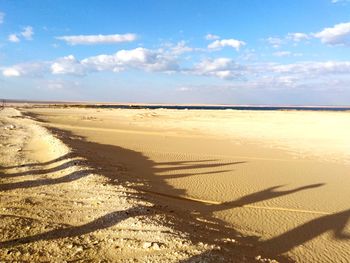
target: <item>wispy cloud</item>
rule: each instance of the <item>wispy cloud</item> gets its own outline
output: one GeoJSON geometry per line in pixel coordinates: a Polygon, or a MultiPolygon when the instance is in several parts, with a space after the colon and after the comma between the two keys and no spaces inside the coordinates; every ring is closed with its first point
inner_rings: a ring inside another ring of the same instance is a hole
{"type": "Polygon", "coordinates": [[[211,34],[210,33],[206,35],[205,38],[207,40],[216,40],[221,38],[217,35],[211,34]]]}
{"type": "Polygon", "coordinates": [[[22,32],[20,33],[23,37],[24,38],[27,40],[32,40],[32,37],[34,33],[33,28],[30,26],[26,26],[22,32]]]}
{"type": "Polygon", "coordinates": [[[21,42],[20,41],[19,37],[15,34],[10,34],[8,37],[8,41],[15,43],[21,42]]]}
{"type": "Polygon", "coordinates": [[[276,51],[278,52],[274,52],[273,55],[279,57],[284,57],[291,56],[292,54],[292,52],[288,51],[276,51]]]}
{"type": "Polygon", "coordinates": [[[350,0],[331,0],[331,3],[335,4],[339,3],[343,3],[350,2],[350,0]]]}
{"type": "Polygon", "coordinates": [[[328,44],[331,45],[343,45],[350,46],[350,22],[346,22],[348,23],[341,23],[337,24],[332,27],[330,27],[326,28],[319,32],[313,35],[315,36],[315,37],[320,39],[322,43],[328,44]]]}
{"type": "Polygon", "coordinates": [[[2,24],[4,22],[5,14],[6,13],[0,12],[0,24],[2,24]]]}
{"type": "Polygon", "coordinates": [[[30,40],[32,40],[32,35],[33,37],[34,33],[33,27],[29,26],[27,26],[23,28],[23,30],[19,33],[13,33],[8,36],[8,41],[15,43],[17,43],[21,41],[21,39],[30,40]]]}
{"type": "Polygon", "coordinates": [[[185,41],[181,41],[176,44],[176,45],[171,47],[171,53],[175,55],[180,55],[184,53],[191,52],[195,50],[194,48],[187,46],[185,41]]]}
{"type": "Polygon", "coordinates": [[[105,44],[110,44],[115,43],[130,42],[134,41],[138,38],[136,34],[127,33],[129,34],[125,34],[103,35],[80,35],[64,36],[56,37],[56,39],[62,40],[66,42],[71,45],[84,45],[105,44]]]}
{"type": "Polygon", "coordinates": [[[49,72],[48,67],[49,63],[47,62],[33,62],[31,63],[23,63],[15,65],[8,67],[2,67],[1,69],[3,76],[8,77],[14,77],[35,76],[41,76],[49,72]]]}
{"type": "Polygon", "coordinates": [[[294,53],[290,51],[286,51],[282,50],[284,51],[277,51],[273,53],[273,56],[280,57],[288,57],[292,56],[295,57],[299,57],[303,55],[302,53],[294,53]]]}
{"type": "Polygon", "coordinates": [[[284,43],[284,39],[279,37],[269,37],[265,40],[274,48],[278,48],[284,43]]]}
{"type": "Polygon", "coordinates": [[[283,45],[293,42],[296,43],[310,39],[312,37],[308,34],[299,32],[294,32],[296,33],[288,33],[287,35],[280,37],[268,37],[266,40],[266,42],[270,44],[273,48],[279,48],[283,45]]]}
{"type": "Polygon", "coordinates": [[[295,33],[288,33],[286,37],[286,38],[295,42],[300,42],[300,41],[309,39],[311,37],[308,34],[304,33],[297,32],[295,33]]]}

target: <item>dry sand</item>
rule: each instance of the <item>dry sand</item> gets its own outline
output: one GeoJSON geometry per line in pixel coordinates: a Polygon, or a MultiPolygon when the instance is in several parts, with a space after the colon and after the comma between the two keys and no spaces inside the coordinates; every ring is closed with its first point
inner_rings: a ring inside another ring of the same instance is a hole
{"type": "Polygon", "coordinates": [[[14,109],[6,109],[0,112],[0,192],[0,262],[274,262],[261,255],[259,248],[252,246],[249,237],[239,236],[237,232],[199,214],[184,214],[183,210],[174,210],[168,202],[141,191],[128,187],[133,185],[122,180],[123,174],[127,173],[128,167],[119,162],[106,167],[106,163],[91,151],[90,145],[84,146],[85,142],[78,137],[55,131],[67,144],[52,134],[38,122],[14,109]]]}
{"type": "MultiPolygon", "coordinates": [[[[74,187],[82,190],[87,185],[94,186],[80,193],[84,201],[81,207],[70,206],[69,210],[96,218],[113,210],[111,202],[120,209],[119,198],[112,187],[123,187],[152,199],[147,201],[161,207],[163,217],[172,215],[174,226],[169,232],[178,237],[186,233],[186,241],[197,247],[186,250],[182,255],[186,262],[201,262],[205,256],[211,262],[218,262],[214,255],[220,255],[224,262],[242,262],[244,256],[247,261],[262,260],[265,256],[279,259],[283,262],[288,260],[279,255],[285,255],[298,262],[348,262],[350,257],[350,194],[348,190],[350,183],[350,140],[347,135],[350,128],[350,113],[346,112],[258,111],[202,111],[102,109],[53,109],[44,108],[23,111],[26,116],[31,116],[42,121],[35,130],[43,129],[39,125],[44,125],[64,143],[62,147],[70,149],[87,163],[81,167],[92,167],[94,173],[101,175],[109,182],[113,182],[113,186],[94,179],[94,184],[84,182],[92,176],[81,176],[62,185],[49,184],[50,191],[59,192],[55,187],[74,187]],[[85,207],[85,203],[94,202],[105,190],[110,199],[99,214],[85,207]],[[231,238],[239,241],[219,250],[198,249],[199,241],[223,248],[231,238]],[[163,211],[166,205],[173,213],[163,211]],[[198,226],[194,227],[190,223],[192,219],[198,226]],[[202,227],[206,232],[200,234],[202,227]]],[[[56,152],[42,160],[37,148],[48,150],[40,136],[27,136],[35,139],[28,139],[27,148],[40,163],[62,157],[65,152],[56,152]]],[[[182,261],[181,257],[169,257],[165,250],[159,256],[160,261],[182,261]]],[[[168,218],[162,218],[158,227],[167,226],[168,218]]],[[[178,242],[164,244],[176,251],[178,242]]],[[[125,220],[120,220],[111,227],[118,229],[125,220]]],[[[49,170],[51,166],[36,168],[41,171],[49,170]]],[[[148,222],[154,222],[154,218],[147,215],[148,222]]],[[[51,144],[49,149],[61,148],[51,144]]],[[[55,167],[61,163],[48,162],[55,167]]],[[[6,173],[20,173],[6,169],[6,173]]],[[[62,163],[72,161],[66,157],[62,163]]],[[[145,259],[133,252],[141,261],[145,259]]],[[[66,203],[73,198],[67,195],[66,203]]],[[[120,239],[118,235],[112,243],[120,239]]],[[[92,221],[86,218],[84,223],[92,221]]],[[[128,220],[135,219],[132,215],[128,220]]],[[[84,222],[74,222],[78,225],[84,222]]]]}

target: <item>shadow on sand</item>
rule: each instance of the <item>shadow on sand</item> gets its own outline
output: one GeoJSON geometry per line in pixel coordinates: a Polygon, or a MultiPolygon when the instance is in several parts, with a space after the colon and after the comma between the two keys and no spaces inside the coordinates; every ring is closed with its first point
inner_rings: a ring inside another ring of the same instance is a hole
{"type": "MultiPolygon", "coordinates": [[[[225,222],[213,217],[214,212],[237,207],[279,197],[314,188],[320,187],[324,184],[313,184],[286,191],[276,191],[280,186],[273,187],[221,204],[204,204],[195,201],[193,207],[199,208],[187,217],[181,212],[180,223],[171,223],[171,227],[197,234],[189,236],[194,243],[199,241],[212,243],[228,238],[239,240],[239,244],[227,244],[219,241],[219,245],[231,253],[233,257],[240,251],[254,258],[251,247],[252,242],[255,246],[262,248],[262,254],[286,262],[292,261],[281,254],[286,252],[328,231],[333,231],[335,239],[350,239],[349,234],[343,233],[350,216],[350,210],[320,217],[310,221],[283,234],[266,241],[259,241],[259,237],[240,237],[239,233],[231,227],[226,226],[225,222]],[[200,222],[193,218],[200,216],[207,218],[206,222],[200,222]],[[197,211],[208,211],[203,213],[197,211]]],[[[168,176],[156,176],[161,172],[172,171],[172,177],[189,176],[194,175],[179,173],[185,169],[191,169],[214,168],[213,173],[219,173],[230,170],[221,170],[222,166],[239,165],[245,162],[233,162],[225,164],[212,164],[202,161],[189,161],[156,163],[141,153],[115,146],[90,142],[69,132],[55,129],[51,129],[61,140],[74,150],[76,157],[81,157],[87,160],[91,167],[96,168],[97,172],[107,177],[114,183],[116,179],[121,183],[128,181],[137,182],[134,188],[141,190],[137,185],[142,185],[142,189],[151,192],[157,192],[160,188],[162,193],[170,193],[174,196],[185,196],[185,190],[172,187],[164,180],[168,176]],[[127,169],[136,169],[136,171],[142,172],[142,176],[133,178],[122,173],[127,169]],[[125,163],[130,163],[131,159],[134,167],[125,167],[125,163]]],[[[84,225],[53,230],[48,232],[22,238],[0,242],[0,247],[6,247],[43,240],[49,240],[82,235],[112,226],[131,216],[141,215],[141,211],[137,208],[126,211],[119,211],[108,214],[84,225]]],[[[45,185],[51,185],[59,183],[67,183],[78,179],[92,171],[88,171],[84,174],[76,175],[72,174],[56,179],[39,179],[32,182],[23,182],[1,185],[0,190],[4,191],[19,188],[27,188],[45,185]]],[[[202,256],[214,259],[217,252],[206,251],[202,256]]],[[[50,164],[64,160],[67,156],[62,157],[44,164],[50,164]]],[[[183,262],[194,262],[201,257],[196,256],[183,262]]],[[[170,213],[163,206],[158,212],[170,213]]],[[[168,196],[163,203],[169,203],[168,196]]],[[[63,168],[58,166],[52,170],[63,168]]],[[[188,200],[180,202],[194,202],[188,200]]],[[[211,260],[207,262],[216,262],[211,260]]]]}

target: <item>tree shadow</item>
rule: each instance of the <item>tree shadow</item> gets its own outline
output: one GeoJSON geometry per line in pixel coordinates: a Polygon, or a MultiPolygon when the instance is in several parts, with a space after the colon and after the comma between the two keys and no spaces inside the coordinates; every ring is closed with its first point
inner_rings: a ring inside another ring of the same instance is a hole
{"type": "Polygon", "coordinates": [[[111,227],[128,218],[131,217],[145,214],[143,207],[139,207],[135,208],[131,208],[127,210],[121,211],[117,211],[109,213],[90,222],[79,226],[71,226],[63,228],[56,229],[46,232],[38,234],[31,236],[4,241],[0,242],[0,248],[6,248],[25,244],[39,241],[43,241],[54,240],[64,238],[70,238],[80,236],[111,227]]]}
{"type": "Polygon", "coordinates": [[[325,185],[324,183],[321,183],[317,184],[313,184],[304,186],[289,190],[281,191],[275,191],[275,189],[277,189],[281,187],[283,187],[283,185],[276,186],[267,188],[267,189],[250,194],[244,196],[236,200],[228,202],[225,202],[221,204],[217,205],[212,205],[212,206],[208,208],[208,211],[212,213],[213,212],[231,209],[237,207],[244,207],[244,206],[264,201],[284,196],[292,194],[301,191],[309,189],[321,187],[321,186],[325,185]]]}
{"type": "Polygon", "coordinates": [[[346,233],[345,231],[347,224],[350,219],[350,209],[328,215],[323,216],[312,220],[291,230],[276,237],[270,239],[261,243],[261,247],[263,250],[270,251],[274,254],[278,255],[289,251],[296,247],[305,243],[327,232],[332,232],[334,239],[343,240],[350,240],[350,232],[346,233]]]}
{"type": "MultiPolygon", "coordinates": [[[[30,170],[24,172],[12,173],[6,173],[4,176],[4,178],[11,178],[24,176],[31,175],[41,175],[45,174],[52,173],[64,170],[70,167],[75,166],[79,164],[81,160],[70,160],[66,162],[55,167],[50,168],[46,169],[30,170]]],[[[64,160],[63,158],[62,161],[64,160]]]]}
{"type": "Polygon", "coordinates": [[[44,166],[48,165],[61,161],[71,158],[73,155],[73,153],[68,153],[52,160],[46,162],[34,163],[30,163],[18,165],[12,166],[0,166],[1,169],[12,169],[16,168],[33,167],[44,166]]]}
{"type": "Polygon", "coordinates": [[[11,183],[4,183],[0,184],[0,191],[7,191],[17,189],[21,189],[38,187],[48,185],[67,183],[80,179],[94,172],[95,171],[91,169],[89,170],[76,171],[64,176],[58,178],[42,179],[31,180],[19,182],[11,183]]]}

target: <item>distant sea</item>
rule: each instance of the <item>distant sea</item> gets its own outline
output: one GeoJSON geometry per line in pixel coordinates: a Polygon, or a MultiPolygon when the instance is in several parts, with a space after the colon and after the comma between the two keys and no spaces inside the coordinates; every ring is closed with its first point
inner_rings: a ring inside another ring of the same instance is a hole
{"type": "Polygon", "coordinates": [[[85,107],[94,108],[102,108],[125,109],[166,109],[189,110],[247,110],[266,111],[287,110],[291,110],[312,111],[350,111],[350,107],[343,107],[321,106],[202,106],[194,105],[196,106],[176,105],[84,105],[85,107]]]}
{"type": "Polygon", "coordinates": [[[2,102],[6,102],[4,106],[9,106],[12,104],[26,104],[30,107],[40,107],[55,106],[94,108],[102,108],[125,109],[166,109],[189,110],[241,110],[264,111],[289,110],[312,111],[350,111],[350,106],[306,106],[284,105],[275,106],[271,105],[197,105],[188,105],[180,104],[182,105],[170,104],[152,104],[130,103],[112,103],[90,102],[78,102],[56,101],[38,101],[22,100],[0,99],[0,107],[2,102]]]}

